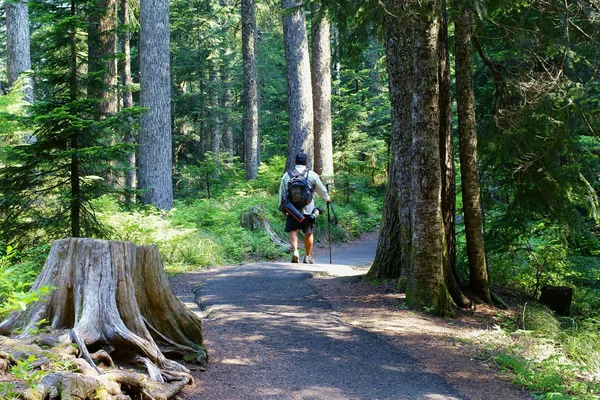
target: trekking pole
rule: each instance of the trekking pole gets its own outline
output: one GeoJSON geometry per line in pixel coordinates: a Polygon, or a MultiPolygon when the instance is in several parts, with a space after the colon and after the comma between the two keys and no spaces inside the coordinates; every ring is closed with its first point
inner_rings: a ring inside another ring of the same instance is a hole
{"type": "MultiPolygon", "coordinates": [[[[332,263],[332,256],[331,237],[331,227],[330,208],[330,202],[327,202],[327,209],[328,229],[328,236],[329,252],[330,257],[329,259],[331,265],[332,263]]],[[[328,193],[329,193],[329,184],[326,184],[326,188],[328,193]]]]}

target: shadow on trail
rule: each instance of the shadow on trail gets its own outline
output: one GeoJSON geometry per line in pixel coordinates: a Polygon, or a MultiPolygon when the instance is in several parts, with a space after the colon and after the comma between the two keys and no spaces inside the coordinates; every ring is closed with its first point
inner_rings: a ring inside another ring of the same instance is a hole
{"type": "Polygon", "coordinates": [[[204,282],[195,292],[203,311],[206,336],[213,361],[208,364],[208,372],[201,375],[202,399],[444,399],[460,398],[442,378],[422,370],[422,366],[406,353],[392,346],[379,336],[343,323],[328,303],[306,282],[319,267],[311,266],[312,271],[302,270],[302,266],[293,266],[289,264],[256,264],[223,270],[204,282]],[[211,379],[211,370],[219,370],[217,379],[211,379]],[[238,357],[236,352],[246,355],[238,357]]]}

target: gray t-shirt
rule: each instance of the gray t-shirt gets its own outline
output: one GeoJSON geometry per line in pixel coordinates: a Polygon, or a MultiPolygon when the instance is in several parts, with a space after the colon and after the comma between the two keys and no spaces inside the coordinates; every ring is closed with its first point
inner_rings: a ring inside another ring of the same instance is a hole
{"type": "MultiPolygon", "coordinates": [[[[311,170],[310,170],[308,175],[308,179],[311,184],[315,187],[315,192],[322,198],[326,201],[330,199],[326,188],[321,181],[317,173],[311,170]]],[[[289,179],[291,179],[289,175],[286,171],[282,178],[279,190],[279,198],[281,203],[284,197],[287,192],[289,179]]],[[[313,195],[313,200],[299,211],[307,215],[311,213],[315,207],[314,197],[313,195]]],[[[303,165],[296,165],[295,167],[299,174],[304,174],[307,167],[303,165]]]]}

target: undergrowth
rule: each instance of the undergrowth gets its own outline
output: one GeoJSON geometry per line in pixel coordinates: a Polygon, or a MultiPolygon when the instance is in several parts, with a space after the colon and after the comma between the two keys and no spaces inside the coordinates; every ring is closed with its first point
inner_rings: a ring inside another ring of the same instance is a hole
{"type": "Polygon", "coordinates": [[[514,384],[521,386],[537,399],[571,399],[594,400],[600,399],[600,328],[600,321],[593,319],[576,320],[571,318],[558,321],[548,309],[533,305],[527,308],[531,311],[524,312],[522,307],[516,311],[516,321],[510,321],[506,315],[496,326],[496,330],[487,335],[491,342],[486,351],[493,353],[489,358],[503,371],[510,375],[514,384]],[[525,325],[526,330],[516,328],[525,325]]]}
{"type": "MultiPolygon", "coordinates": [[[[279,210],[278,191],[284,159],[275,157],[269,164],[263,164],[255,181],[232,181],[228,185],[222,184],[219,191],[214,188],[210,197],[198,197],[205,192],[197,192],[192,196],[188,190],[175,203],[173,208],[167,212],[148,207],[124,208],[115,198],[105,197],[96,201],[95,206],[100,220],[111,228],[110,239],[134,241],[137,245],[154,244],[158,246],[167,271],[171,274],[209,266],[268,260],[288,259],[284,249],[277,246],[263,229],[252,230],[242,226],[242,215],[252,208],[262,206],[272,229],[283,240],[287,242],[289,236],[284,231],[285,219],[279,210]]],[[[355,192],[350,196],[342,195],[332,186],[331,193],[334,200],[333,206],[338,216],[338,225],[331,225],[331,240],[336,243],[350,240],[375,229],[380,221],[383,193],[377,188],[369,189],[361,186],[361,190],[355,192]]],[[[329,238],[327,212],[317,220],[314,236],[316,245],[325,245],[329,238]]],[[[326,203],[316,195],[316,205],[326,210],[326,203]]]]}

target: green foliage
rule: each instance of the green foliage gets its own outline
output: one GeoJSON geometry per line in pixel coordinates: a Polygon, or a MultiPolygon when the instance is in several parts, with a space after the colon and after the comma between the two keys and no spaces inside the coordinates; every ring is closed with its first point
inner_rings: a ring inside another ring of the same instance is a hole
{"type": "Polygon", "coordinates": [[[19,255],[14,248],[8,246],[0,259],[0,321],[11,312],[21,310],[26,310],[29,305],[45,298],[49,293],[52,288],[46,287],[42,287],[34,291],[29,290],[41,268],[41,264],[39,260],[39,254],[47,252],[47,248],[36,249],[24,255],[19,255]]]}
{"type": "Polygon", "coordinates": [[[535,398],[546,399],[600,399],[600,384],[594,376],[600,366],[600,336],[599,323],[596,319],[578,320],[563,317],[559,322],[547,308],[533,303],[527,303],[516,310],[517,328],[526,330],[513,331],[510,337],[513,344],[506,346],[492,358],[500,368],[511,373],[513,382],[532,392],[535,398]]]}
{"type": "Polygon", "coordinates": [[[600,322],[596,319],[587,319],[580,321],[575,321],[573,327],[567,329],[562,332],[559,339],[562,347],[569,358],[588,368],[592,371],[600,371],[600,322]]]}
{"type": "Polygon", "coordinates": [[[20,122],[31,132],[35,139],[28,142],[20,142],[4,149],[3,167],[0,171],[0,212],[3,216],[0,225],[0,238],[7,243],[35,244],[65,236],[100,236],[106,233],[97,221],[90,201],[113,190],[107,178],[118,174],[115,167],[133,148],[124,144],[116,144],[126,131],[135,129],[134,118],[140,111],[137,107],[111,116],[101,115],[99,108],[101,99],[90,97],[88,93],[110,89],[99,86],[96,74],[81,74],[90,64],[84,56],[86,47],[87,15],[92,12],[86,3],[73,3],[74,9],[54,0],[34,2],[30,9],[34,24],[39,27],[32,36],[32,51],[36,57],[37,101],[28,109],[29,113],[21,117],[20,122]]]}
{"type": "Polygon", "coordinates": [[[510,3],[491,1],[477,10],[480,17],[476,44],[481,46],[475,74],[482,187],[486,217],[486,245],[489,255],[489,267],[493,282],[528,292],[535,297],[543,284],[578,286],[585,294],[576,291],[574,309],[578,312],[590,311],[585,301],[599,297],[589,288],[597,284],[598,274],[594,271],[599,245],[595,232],[598,221],[598,198],[600,166],[596,133],[600,130],[600,115],[598,111],[598,85],[595,67],[599,61],[598,42],[592,39],[600,32],[596,11],[590,6],[571,1],[541,4],[533,2],[510,3]],[[569,29],[577,25],[576,33],[569,29]]]}
{"type": "Polygon", "coordinates": [[[518,307],[516,311],[515,311],[517,318],[516,324],[519,329],[538,332],[546,337],[553,339],[557,338],[560,332],[560,325],[554,316],[551,310],[546,307],[533,303],[526,303],[522,306],[518,307]]]}
{"type": "Polygon", "coordinates": [[[19,399],[19,393],[16,389],[16,384],[9,382],[2,382],[4,383],[0,383],[0,398],[8,400],[15,400],[19,399]]]}
{"type": "Polygon", "coordinates": [[[514,383],[532,392],[535,398],[540,399],[582,399],[597,400],[600,396],[600,384],[593,380],[586,382],[579,379],[579,375],[585,370],[568,363],[563,363],[555,356],[540,360],[529,360],[519,355],[501,354],[493,358],[496,364],[501,368],[512,373],[514,383]]]}
{"type": "MultiPolygon", "coordinates": [[[[98,213],[99,219],[111,229],[111,235],[106,238],[133,241],[138,244],[157,244],[168,270],[173,273],[204,266],[228,264],[258,260],[288,258],[281,249],[275,246],[267,233],[260,229],[254,231],[242,227],[241,218],[249,209],[263,206],[272,229],[284,240],[288,238],[284,231],[285,221],[278,209],[278,190],[285,162],[284,157],[274,157],[260,166],[258,179],[248,182],[239,177],[240,173],[221,174],[222,180],[218,189],[210,199],[205,196],[193,196],[193,188],[185,189],[185,197],[175,202],[174,208],[167,212],[147,207],[138,207],[123,210],[114,197],[106,196],[94,202],[94,207],[102,211],[98,213]]],[[[333,203],[339,218],[339,224],[331,227],[332,241],[345,241],[376,228],[380,221],[383,193],[377,188],[365,186],[363,191],[355,191],[347,204],[342,201],[333,203]]],[[[316,243],[326,243],[328,236],[326,215],[318,217],[315,235],[316,243]]],[[[317,198],[317,204],[326,209],[325,203],[317,198]]],[[[240,165],[231,165],[231,169],[241,170],[240,165]]],[[[337,192],[333,188],[332,197],[337,198],[337,192]]]]}
{"type": "Polygon", "coordinates": [[[21,360],[17,360],[17,364],[11,368],[11,374],[15,376],[17,379],[25,381],[29,387],[33,387],[40,382],[43,377],[48,373],[40,370],[34,370],[34,364],[37,358],[33,355],[30,355],[27,359],[21,360]]]}

